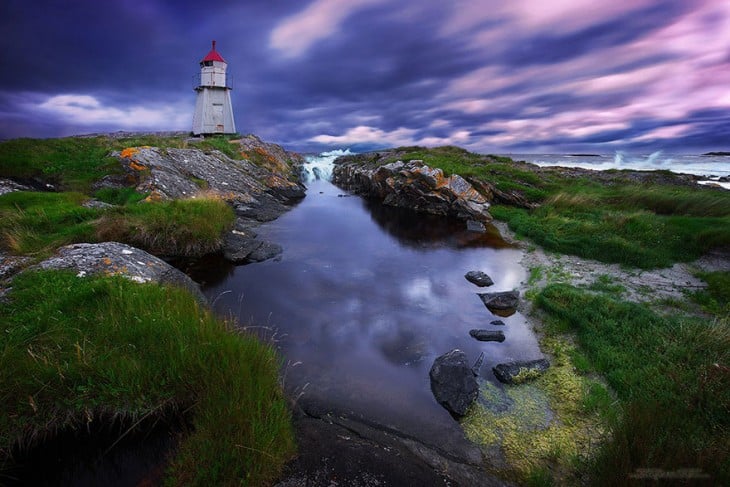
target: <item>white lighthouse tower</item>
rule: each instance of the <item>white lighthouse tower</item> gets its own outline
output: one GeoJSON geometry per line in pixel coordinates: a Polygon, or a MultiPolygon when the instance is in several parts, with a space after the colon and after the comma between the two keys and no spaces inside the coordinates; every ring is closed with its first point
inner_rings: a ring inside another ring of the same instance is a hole
{"type": "Polygon", "coordinates": [[[236,132],[230,94],[231,88],[226,76],[227,63],[216,50],[216,42],[214,39],[211,50],[200,62],[201,72],[195,88],[197,95],[195,111],[193,119],[193,135],[224,134],[232,134],[236,132]]]}

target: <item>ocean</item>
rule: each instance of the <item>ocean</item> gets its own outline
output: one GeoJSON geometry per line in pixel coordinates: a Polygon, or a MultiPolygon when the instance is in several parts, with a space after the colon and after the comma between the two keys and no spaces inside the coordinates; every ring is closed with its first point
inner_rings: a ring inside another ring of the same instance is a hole
{"type": "Polygon", "coordinates": [[[541,166],[553,166],[576,167],[598,170],[617,169],[644,170],[668,170],[672,172],[696,175],[704,179],[699,184],[717,184],[730,190],[730,181],[718,182],[720,178],[730,178],[730,156],[718,156],[683,154],[672,154],[659,151],[649,154],[632,154],[619,151],[611,155],[601,154],[499,154],[521,161],[531,162],[541,166]]]}

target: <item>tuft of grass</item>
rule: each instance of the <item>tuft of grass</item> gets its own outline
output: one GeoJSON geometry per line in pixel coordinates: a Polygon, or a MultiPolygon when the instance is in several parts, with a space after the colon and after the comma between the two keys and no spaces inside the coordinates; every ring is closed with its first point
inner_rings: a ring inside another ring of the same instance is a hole
{"type": "Polygon", "coordinates": [[[81,203],[88,198],[78,193],[13,192],[0,196],[0,246],[16,254],[42,257],[48,255],[58,247],[69,244],[93,240],[94,228],[93,221],[102,211],[82,207],[81,203]]]}
{"type": "Polygon", "coordinates": [[[691,294],[692,300],[699,304],[708,312],[721,316],[730,317],[730,272],[726,271],[718,271],[714,272],[702,272],[697,275],[709,285],[706,290],[698,291],[691,294]]]}
{"type": "Polygon", "coordinates": [[[157,255],[198,256],[220,250],[224,232],[232,227],[235,216],[231,208],[223,201],[212,197],[166,202],[130,204],[141,196],[137,192],[122,192],[112,196],[127,200],[127,205],[105,210],[84,208],[80,204],[89,198],[79,193],[57,193],[15,192],[0,196],[0,246],[16,254],[45,257],[61,246],[81,242],[117,241],[140,247],[157,255]]]}
{"type": "Polygon", "coordinates": [[[105,213],[96,224],[96,238],[101,241],[121,241],[144,249],[156,255],[199,256],[220,250],[224,232],[232,227],[235,217],[233,211],[223,200],[210,197],[141,204],[119,210],[111,210],[105,213]]]}
{"type": "Polygon", "coordinates": [[[106,188],[98,190],[94,193],[94,197],[104,202],[118,206],[131,205],[142,201],[148,194],[136,192],[135,188],[130,187],[128,188],[106,188]]]}
{"type": "Polygon", "coordinates": [[[0,434],[0,465],[12,468],[11,447],[29,448],[45,437],[70,428],[89,428],[90,423],[123,419],[133,425],[138,419],[171,411],[191,410],[193,432],[183,440],[168,471],[170,485],[263,485],[274,481],[295,449],[290,415],[278,381],[280,361],[273,349],[217,320],[209,311],[200,308],[193,296],[181,289],[150,284],[140,285],[118,277],[79,278],[69,272],[45,271],[16,276],[8,302],[0,310],[0,434]]]}
{"type": "MultiPolygon", "coordinates": [[[[657,315],[644,305],[619,301],[605,295],[596,295],[567,285],[555,284],[545,288],[537,299],[537,305],[547,313],[547,325],[555,332],[569,331],[573,332],[590,367],[605,377],[622,405],[623,413],[614,420],[611,434],[593,464],[596,485],[625,485],[638,468],[654,468],[673,471],[679,468],[699,468],[720,485],[730,483],[730,321],[726,318],[713,322],[699,321],[695,318],[668,317],[657,315]]],[[[592,392],[585,405],[602,410],[608,400],[603,392],[592,392]]]]}
{"type": "Polygon", "coordinates": [[[626,292],[626,288],[619,284],[615,284],[612,276],[606,274],[602,274],[597,277],[588,287],[589,290],[595,291],[618,295],[620,295],[626,292]]]}

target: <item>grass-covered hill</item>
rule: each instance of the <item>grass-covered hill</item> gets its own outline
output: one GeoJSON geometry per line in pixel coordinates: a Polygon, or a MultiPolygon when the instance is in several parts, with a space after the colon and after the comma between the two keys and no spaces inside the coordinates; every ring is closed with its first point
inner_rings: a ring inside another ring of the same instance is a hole
{"type": "MultiPolygon", "coordinates": [[[[237,330],[234,323],[216,318],[186,290],[154,284],[138,284],[119,277],[80,277],[69,271],[29,271],[8,279],[2,266],[0,285],[0,402],[0,485],[15,478],[16,462],[30,448],[43,448],[44,440],[76,429],[115,432],[121,437],[137,427],[174,416],[183,419],[188,429],[173,452],[165,476],[169,485],[263,485],[273,482],[295,450],[291,416],[277,377],[282,362],[271,346],[237,330]]],[[[235,213],[222,197],[201,191],[195,198],[157,201],[136,190],[137,177],[126,178],[127,170],[112,153],[132,153],[137,147],[196,148],[206,152],[218,150],[232,159],[244,159],[270,171],[281,171],[288,178],[293,168],[257,139],[247,140],[252,146],[228,138],[194,139],[152,136],[12,140],[0,143],[0,177],[25,186],[25,190],[0,194],[0,265],[10,261],[31,264],[47,257],[63,245],[81,242],[121,241],[159,255],[195,256],[218,250],[224,233],[232,227],[235,213]],[[98,181],[108,178],[128,183],[104,187],[98,181]]]]}

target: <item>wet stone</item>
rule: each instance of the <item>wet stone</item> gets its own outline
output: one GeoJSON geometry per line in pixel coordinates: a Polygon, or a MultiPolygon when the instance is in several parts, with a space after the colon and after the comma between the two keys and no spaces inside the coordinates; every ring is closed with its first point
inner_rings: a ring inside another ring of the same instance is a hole
{"type": "Polygon", "coordinates": [[[479,293],[478,295],[485,305],[490,311],[499,310],[509,310],[517,308],[519,301],[519,291],[508,291],[506,292],[484,293],[479,293]]]}
{"type": "Polygon", "coordinates": [[[466,414],[468,407],[477,399],[479,387],[471,367],[468,363],[466,355],[463,351],[455,349],[436,358],[429,373],[432,391],[437,401],[454,416],[460,417],[466,414]]]}
{"type": "Polygon", "coordinates": [[[493,285],[494,283],[490,276],[485,273],[480,271],[476,271],[472,270],[465,274],[465,278],[470,282],[480,287],[485,287],[493,285]]]}
{"type": "Polygon", "coordinates": [[[505,338],[504,332],[500,330],[496,331],[493,331],[481,329],[472,329],[469,333],[472,337],[480,341],[487,341],[504,342],[505,338]]]}
{"type": "Polygon", "coordinates": [[[544,358],[530,361],[517,361],[499,364],[493,367],[493,371],[498,380],[507,384],[514,384],[526,382],[534,379],[541,375],[548,369],[550,365],[548,360],[544,358]]]}

